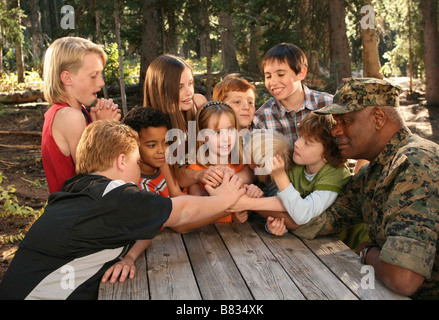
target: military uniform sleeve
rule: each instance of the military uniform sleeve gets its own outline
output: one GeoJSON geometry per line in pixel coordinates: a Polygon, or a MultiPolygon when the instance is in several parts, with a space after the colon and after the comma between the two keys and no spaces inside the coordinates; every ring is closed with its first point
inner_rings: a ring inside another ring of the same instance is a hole
{"type": "Polygon", "coordinates": [[[339,232],[352,225],[363,222],[361,206],[362,200],[363,179],[361,174],[357,173],[345,187],[344,191],[340,194],[332,205],[319,216],[311,220],[306,224],[293,231],[298,236],[307,239],[312,239],[319,235],[325,235],[339,232]]]}
{"type": "Polygon", "coordinates": [[[429,278],[431,275],[436,253],[437,235],[436,228],[438,221],[439,202],[438,197],[438,186],[437,170],[426,170],[406,159],[404,165],[400,165],[402,172],[395,181],[395,187],[389,198],[384,217],[385,223],[384,229],[386,241],[383,245],[379,258],[384,262],[410,270],[429,278]]]}

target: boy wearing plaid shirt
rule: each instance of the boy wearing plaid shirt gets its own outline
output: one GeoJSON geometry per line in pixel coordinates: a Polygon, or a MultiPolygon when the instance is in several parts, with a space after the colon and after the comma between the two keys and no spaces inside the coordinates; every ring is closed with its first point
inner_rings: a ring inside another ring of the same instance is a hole
{"type": "MultiPolygon", "coordinates": [[[[269,50],[265,55],[262,62],[262,67],[265,79],[265,85],[269,92],[273,97],[268,100],[257,110],[253,119],[253,129],[272,129],[281,133],[293,144],[298,140],[297,127],[304,117],[313,111],[332,104],[332,95],[315,91],[310,89],[301,83],[306,78],[308,63],[306,56],[302,50],[295,45],[288,43],[280,43],[269,50]]],[[[265,186],[263,191],[266,196],[272,196],[277,194],[278,190],[274,183],[270,183],[265,186]]]]}
{"type": "Polygon", "coordinates": [[[308,64],[307,59],[303,51],[298,47],[292,44],[286,43],[280,43],[269,50],[264,57],[262,62],[262,66],[265,79],[265,85],[269,92],[273,97],[264,103],[256,112],[253,121],[253,128],[258,129],[272,129],[281,133],[288,138],[293,144],[298,138],[297,131],[297,127],[304,117],[313,111],[332,104],[332,95],[315,91],[308,88],[301,83],[306,77],[308,64]]]}

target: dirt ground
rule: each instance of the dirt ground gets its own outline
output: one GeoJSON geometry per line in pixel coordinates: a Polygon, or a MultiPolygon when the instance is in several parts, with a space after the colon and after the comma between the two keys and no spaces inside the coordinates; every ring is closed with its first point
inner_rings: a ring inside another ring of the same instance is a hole
{"type": "MultiPolygon", "coordinates": [[[[16,190],[15,194],[18,199],[20,205],[26,205],[38,210],[44,207],[49,193],[41,160],[40,147],[41,139],[40,135],[44,119],[44,113],[48,104],[34,104],[30,103],[17,106],[10,105],[0,108],[0,170],[3,176],[3,181],[0,185],[4,190],[11,185],[15,186],[16,190]],[[36,132],[31,134],[10,134],[5,131],[24,132],[36,132]]],[[[405,92],[402,96],[401,109],[407,124],[410,129],[421,136],[439,143],[439,110],[433,114],[422,104],[422,94],[417,101],[407,101],[405,92]]],[[[34,220],[30,218],[13,216],[5,217],[0,212],[0,237],[25,233],[34,220]]],[[[4,243],[0,240],[0,283],[19,242],[4,243]]]]}

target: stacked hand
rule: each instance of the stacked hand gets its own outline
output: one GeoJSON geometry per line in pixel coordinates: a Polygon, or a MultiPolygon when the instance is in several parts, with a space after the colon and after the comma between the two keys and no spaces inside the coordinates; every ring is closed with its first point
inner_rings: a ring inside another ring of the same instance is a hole
{"type": "Polygon", "coordinates": [[[121,111],[118,106],[118,105],[114,103],[112,99],[108,99],[100,98],[102,99],[97,99],[96,105],[90,108],[90,113],[91,119],[92,121],[103,120],[115,120],[119,121],[121,118],[121,111]]]}

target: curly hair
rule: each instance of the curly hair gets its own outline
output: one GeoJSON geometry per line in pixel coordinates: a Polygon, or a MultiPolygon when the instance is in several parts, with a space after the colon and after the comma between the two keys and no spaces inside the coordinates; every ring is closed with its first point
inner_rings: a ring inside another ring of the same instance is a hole
{"type": "Polygon", "coordinates": [[[151,107],[137,107],[137,108],[130,110],[125,116],[121,122],[129,126],[133,129],[139,133],[143,129],[150,127],[160,127],[165,126],[168,130],[172,128],[171,124],[170,117],[159,110],[151,107]]]}
{"type": "Polygon", "coordinates": [[[335,121],[331,115],[320,115],[313,113],[311,113],[304,118],[298,127],[298,135],[306,137],[310,139],[316,140],[322,143],[324,149],[323,156],[330,165],[336,168],[343,166],[346,162],[346,159],[343,158],[333,137],[331,132],[335,125],[335,121]]]}

